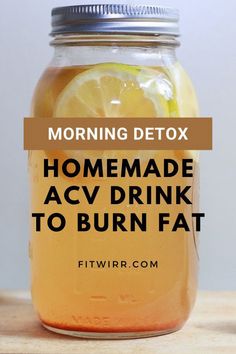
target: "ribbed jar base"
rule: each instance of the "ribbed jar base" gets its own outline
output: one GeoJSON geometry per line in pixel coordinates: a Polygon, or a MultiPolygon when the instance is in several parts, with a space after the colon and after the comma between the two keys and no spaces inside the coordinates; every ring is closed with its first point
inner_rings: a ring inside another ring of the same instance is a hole
{"type": "Polygon", "coordinates": [[[42,323],[42,324],[47,330],[60,334],[75,337],[89,339],[111,340],[128,339],[135,339],[152,337],[164,335],[172,333],[177,331],[181,329],[181,327],[166,330],[156,331],[133,332],[93,332],[85,331],[65,330],[58,328],[53,327],[42,323]]]}

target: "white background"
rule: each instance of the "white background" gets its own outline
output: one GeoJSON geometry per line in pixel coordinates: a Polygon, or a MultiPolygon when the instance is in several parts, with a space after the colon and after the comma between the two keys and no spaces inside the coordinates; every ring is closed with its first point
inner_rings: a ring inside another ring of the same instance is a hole
{"type": "MultiPolygon", "coordinates": [[[[157,5],[169,5],[179,8],[181,16],[182,45],[178,52],[178,57],[191,76],[199,97],[202,116],[214,116],[214,152],[202,152],[201,169],[201,210],[206,213],[201,239],[200,255],[201,259],[200,289],[236,290],[236,211],[235,204],[236,162],[235,141],[236,115],[236,0],[208,0],[202,1],[186,0],[164,1],[158,2],[154,0],[150,3],[157,5]]],[[[30,101],[34,87],[42,71],[48,63],[52,55],[52,49],[48,46],[50,27],[50,11],[52,7],[60,5],[77,4],[72,1],[29,0],[1,1],[0,16],[0,95],[1,130],[0,145],[1,156],[0,194],[0,288],[24,288],[29,286],[28,241],[28,221],[27,156],[22,147],[22,118],[29,114],[30,101]]],[[[144,4],[144,1],[136,0],[136,3],[144,4]]],[[[88,3],[97,3],[90,0],[88,3]]]]}

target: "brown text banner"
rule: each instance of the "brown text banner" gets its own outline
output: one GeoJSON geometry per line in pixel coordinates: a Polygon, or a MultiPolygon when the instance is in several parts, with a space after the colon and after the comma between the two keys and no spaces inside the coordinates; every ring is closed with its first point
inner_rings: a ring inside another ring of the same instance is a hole
{"type": "Polygon", "coordinates": [[[24,149],[27,150],[125,150],[212,150],[212,118],[24,118],[24,149]]]}

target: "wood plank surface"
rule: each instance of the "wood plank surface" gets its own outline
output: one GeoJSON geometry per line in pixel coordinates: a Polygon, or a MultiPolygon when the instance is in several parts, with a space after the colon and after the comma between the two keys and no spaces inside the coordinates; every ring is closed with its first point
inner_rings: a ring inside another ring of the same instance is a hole
{"type": "Polygon", "coordinates": [[[214,354],[236,354],[236,292],[229,293],[215,292],[199,292],[197,303],[189,321],[182,330],[175,333],[159,337],[145,339],[127,340],[89,340],[73,338],[51,333],[41,327],[31,305],[30,297],[28,293],[20,292],[2,292],[0,295],[0,354],[102,354],[214,354]]]}

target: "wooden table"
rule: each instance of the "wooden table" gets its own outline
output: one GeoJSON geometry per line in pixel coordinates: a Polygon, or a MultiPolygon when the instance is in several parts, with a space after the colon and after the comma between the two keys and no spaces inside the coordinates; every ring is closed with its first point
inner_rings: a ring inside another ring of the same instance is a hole
{"type": "Polygon", "coordinates": [[[51,333],[41,327],[32,308],[29,295],[21,292],[14,292],[10,293],[0,293],[0,354],[72,354],[172,354],[226,354],[236,354],[236,293],[199,293],[198,300],[191,318],[182,330],[173,334],[148,339],[109,341],[88,340],[72,338],[51,333]]]}

